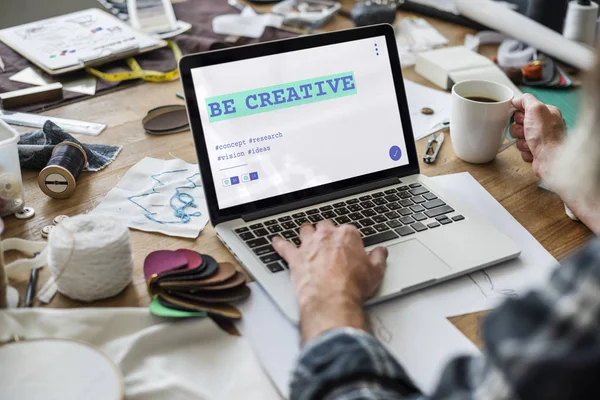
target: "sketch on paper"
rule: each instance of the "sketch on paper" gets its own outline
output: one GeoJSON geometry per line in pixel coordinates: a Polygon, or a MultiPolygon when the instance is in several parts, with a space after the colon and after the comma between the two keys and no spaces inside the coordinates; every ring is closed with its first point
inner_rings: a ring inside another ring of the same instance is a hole
{"type": "Polygon", "coordinates": [[[156,182],[150,191],[137,195],[129,196],[128,200],[139,208],[144,211],[144,217],[153,222],[161,224],[184,224],[190,222],[192,217],[200,217],[203,213],[193,210],[198,208],[194,197],[190,192],[194,189],[202,187],[195,182],[198,178],[200,174],[196,173],[186,177],[182,173],[188,175],[191,173],[186,169],[180,169],[178,170],[168,171],[157,174],[151,175],[151,179],[156,182]],[[169,197],[168,206],[160,199],[161,195],[155,202],[149,196],[165,194],[156,189],[180,181],[174,189],[168,189],[168,195],[171,191],[173,195],[169,197]],[[143,205],[138,201],[146,197],[150,204],[143,205]],[[172,178],[167,182],[163,177],[168,175],[172,178]],[[164,211],[166,206],[171,208],[166,212],[164,211]],[[169,213],[173,213],[171,217],[165,218],[169,213]],[[160,212],[154,211],[157,208],[161,208],[160,212]]]}
{"type": "Polygon", "coordinates": [[[157,40],[135,30],[110,14],[97,9],[90,9],[66,15],[7,29],[0,32],[0,38],[12,47],[18,50],[29,57],[34,58],[50,69],[57,69],[79,64],[81,60],[100,57],[124,49],[132,47],[146,48],[158,44],[157,40]]]}
{"type": "Polygon", "coordinates": [[[83,28],[88,29],[93,27],[93,26],[96,22],[96,20],[93,15],[83,15],[81,16],[66,20],[66,22],[80,25],[83,28]]]}
{"type": "Polygon", "coordinates": [[[393,336],[392,334],[385,325],[382,319],[378,315],[373,312],[369,312],[369,323],[371,330],[376,338],[385,343],[389,345],[393,341],[393,336]]]}
{"type": "Polygon", "coordinates": [[[489,299],[506,298],[517,298],[519,297],[518,293],[514,290],[509,288],[497,288],[492,279],[487,271],[483,270],[467,275],[470,279],[478,288],[484,297],[489,299]]]}

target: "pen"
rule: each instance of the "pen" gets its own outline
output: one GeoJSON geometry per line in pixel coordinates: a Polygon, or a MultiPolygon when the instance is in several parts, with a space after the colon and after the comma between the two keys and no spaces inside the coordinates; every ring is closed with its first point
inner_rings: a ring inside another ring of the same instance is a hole
{"type": "Polygon", "coordinates": [[[35,296],[35,294],[37,286],[38,272],[39,268],[36,268],[31,270],[29,283],[27,289],[24,307],[31,307],[32,305],[33,299],[35,296]]]}

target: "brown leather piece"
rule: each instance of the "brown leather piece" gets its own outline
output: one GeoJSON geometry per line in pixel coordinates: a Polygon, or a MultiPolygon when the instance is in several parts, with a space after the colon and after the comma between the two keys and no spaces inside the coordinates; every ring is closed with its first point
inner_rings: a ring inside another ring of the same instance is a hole
{"type": "MultiPolygon", "coordinates": [[[[206,279],[203,279],[195,282],[201,282],[201,285],[204,286],[214,285],[222,283],[234,277],[237,272],[234,265],[230,263],[224,262],[226,263],[219,263],[217,271],[211,276],[206,279]]],[[[191,286],[192,281],[187,281],[182,285],[180,285],[176,282],[165,282],[163,287],[166,288],[181,286],[191,286]]]]}
{"type": "Polygon", "coordinates": [[[188,293],[184,292],[169,292],[168,294],[195,302],[201,302],[213,304],[227,303],[231,303],[243,300],[249,297],[251,293],[251,289],[244,285],[230,289],[216,292],[198,291],[188,293]]]}
{"type": "MultiPolygon", "coordinates": [[[[169,270],[158,273],[153,273],[148,269],[150,277],[148,281],[149,285],[156,289],[150,292],[151,297],[156,297],[163,306],[171,309],[189,311],[201,311],[227,319],[241,319],[241,313],[229,303],[242,301],[250,296],[251,291],[246,285],[246,276],[237,270],[233,264],[227,262],[217,263],[212,257],[200,254],[203,262],[200,266],[196,256],[187,260],[193,264],[179,267],[174,273],[165,273],[169,270]],[[209,263],[215,271],[208,275],[202,273],[202,266],[208,267],[209,263]]],[[[159,252],[154,252],[149,255],[153,260],[163,253],[159,252]]],[[[172,255],[168,252],[163,252],[167,255],[172,255]]]]}
{"type": "Polygon", "coordinates": [[[171,281],[167,282],[161,282],[160,287],[165,290],[192,291],[217,291],[230,289],[238,286],[245,285],[245,274],[236,271],[235,275],[224,281],[216,284],[206,284],[207,280],[185,281],[175,282],[171,281]]]}
{"type": "Polygon", "coordinates": [[[158,296],[169,303],[178,307],[179,308],[196,311],[203,311],[215,315],[231,319],[241,319],[242,316],[240,311],[236,308],[227,304],[210,304],[201,302],[191,301],[169,294],[162,293],[158,296]]]}
{"type": "Polygon", "coordinates": [[[142,124],[145,130],[150,133],[161,134],[173,133],[189,129],[189,124],[185,105],[171,105],[167,106],[162,106],[149,111],[142,121],[142,124]]]}

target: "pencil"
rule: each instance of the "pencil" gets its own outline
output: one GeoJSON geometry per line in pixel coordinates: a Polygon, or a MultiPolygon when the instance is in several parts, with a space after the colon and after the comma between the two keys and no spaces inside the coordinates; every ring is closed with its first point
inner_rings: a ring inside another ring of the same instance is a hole
{"type": "Polygon", "coordinates": [[[36,269],[31,270],[29,283],[27,289],[24,307],[32,307],[33,299],[35,296],[35,294],[37,286],[38,272],[38,268],[34,268],[36,269]]]}

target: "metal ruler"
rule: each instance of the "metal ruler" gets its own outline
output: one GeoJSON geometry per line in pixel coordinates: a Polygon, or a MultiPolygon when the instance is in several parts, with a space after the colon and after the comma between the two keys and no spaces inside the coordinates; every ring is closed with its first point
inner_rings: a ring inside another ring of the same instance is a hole
{"type": "Polygon", "coordinates": [[[97,123],[53,117],[35,114],[7,111],[7,110],[0,109],[0,119],[9,124],[38,128],[42,128],[46,121],[51,121],[69,133],[79,134],[93,136],[99,135],[108,125],[97,123]]]}

